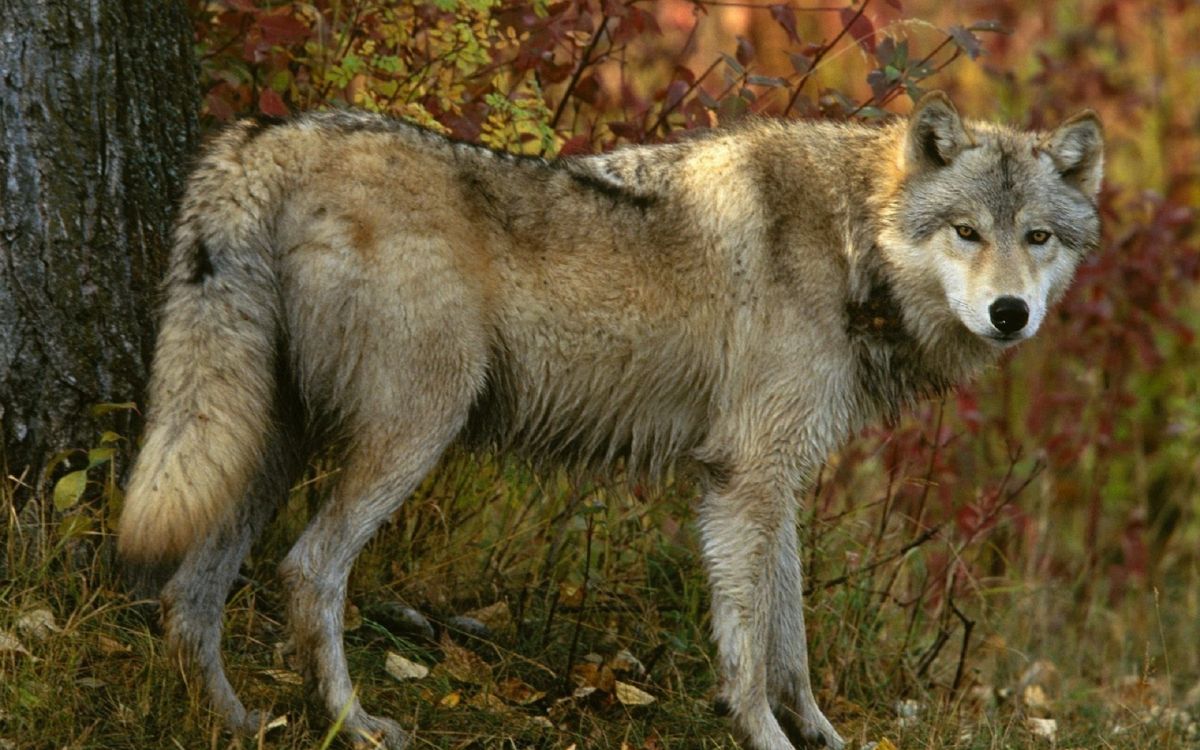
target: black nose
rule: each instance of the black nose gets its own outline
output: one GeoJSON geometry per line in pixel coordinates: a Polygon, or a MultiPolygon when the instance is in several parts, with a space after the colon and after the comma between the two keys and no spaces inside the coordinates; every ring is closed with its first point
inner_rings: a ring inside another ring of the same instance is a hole
{"type": "Polygon", "coordinates": [[[1004,296],[995,300],[989,308],[991,321],[995,328],[1004,334],[1014,334],[1023,329],[1028,321],[1029,309],[1025,301],[1019,298],[1010,296],[1004,296]]]}

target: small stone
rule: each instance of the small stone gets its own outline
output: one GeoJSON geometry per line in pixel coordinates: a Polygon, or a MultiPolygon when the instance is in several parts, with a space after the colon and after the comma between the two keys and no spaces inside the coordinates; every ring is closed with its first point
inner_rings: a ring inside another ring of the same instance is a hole
{"type": "Polygon", "coordinates": [[[482,622],[472,617],[464,616],[455,616],[450,618],[446,621],[446,625],[452,632],[465,635],[470,637],[489,641],[494,639],[494,635],[490,628],[482,622]]]}
{"type": "Polygon", "coordinates": [[[363,617],[381,625],[393,634],[419,638],[429,641],[435,641],[435,632],[428,620],[419,611],[396,602],[384,602],[367,606],[363,611],[363,617]]]}

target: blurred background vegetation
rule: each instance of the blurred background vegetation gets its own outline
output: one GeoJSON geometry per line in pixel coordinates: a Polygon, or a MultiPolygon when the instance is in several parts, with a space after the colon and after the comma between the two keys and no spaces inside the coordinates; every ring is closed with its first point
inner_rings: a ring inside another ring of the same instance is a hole
{"type": "MultiPolygon", "coordinates": [[[[905,112],[922,90],[945,89],[966,116],[1047,128],[1085,106],[1098,111],[1106,127],[1105,240],[1043,332],[973,384],[859,437],[828,464],[803,506],[810,641],[822,705],[852,743],[877,747],[1200,747],[1200,365],[1197,359],[1200,168],[1200,7],[1193,2],[876,0],[845,5],[835,2],[440,0],[405,5],[365,0],[269,3],[191,0],[207,127],[242,116],[352,105],[404,117],[458,138],[543,156],[595,152],[758,116],[878,119],[905,112]]],[[[350,655],[368,705],[419,727],[417,747],[735,747],[709,706],[714,680],[703,579],[689,522],[694,495],[685,478],[628,492],[604,477],[543,473],[478,455],[449,459],[360,559],[351,588],[350,655]],[[464,639],[472,668],[446,668],[461,648],[405,629],[400,609],[413,606],[440,627],[465,612],[488,625],[487,635],[464,639]],[[429,678],[398,682],[384,668],[386,652],[436,668],[429,678]],[[656,698],[648,706],[617,693],[617,679],[656,698]]],[[[288,717],[288,724],[252,740],[226,737],[163,652],[152,622],[122,589],[108,538],[132,435],[104,434],[90,450],[88,467],[62,476],[36,536],[10,516],[0,640],[0,736],[16,747],[307,747],[320,742],[324,725],[310,727],[285,657],[271,647],[285,638],[275,565],[320,497],[330,466],[317,465],[253,556],[228,611],[228,666],[249,702],[288,717]]]]}

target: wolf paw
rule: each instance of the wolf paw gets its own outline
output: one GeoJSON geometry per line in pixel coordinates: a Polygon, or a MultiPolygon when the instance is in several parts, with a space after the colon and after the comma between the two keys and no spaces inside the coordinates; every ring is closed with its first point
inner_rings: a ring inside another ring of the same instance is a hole
{"type": "Polygon", "coordinates": [[[257,710],[247,710],[238,702],[229,706],[222,713],[222,721],[225,728],[229,731],[238,734],[255,736],[270,719],[269,715],[257,710]]]}
{"type": "Polygon", "coordinates": [[[361,714],[351,727],[348,722],[344,731],[350,739],[355,750],[405,750],[409,745],[408,733],[403,730],[397,722],[387,718],[361,714]]]}
{"type": "Polygon", "coordinates": [[[788,710],[776,711],[776,715],[789,738],[797,748],[826,748],[830,750],[844,750],[845,742],[840,736],[823,714],[818,713],[807,721],[794,711],[788,710]]]}

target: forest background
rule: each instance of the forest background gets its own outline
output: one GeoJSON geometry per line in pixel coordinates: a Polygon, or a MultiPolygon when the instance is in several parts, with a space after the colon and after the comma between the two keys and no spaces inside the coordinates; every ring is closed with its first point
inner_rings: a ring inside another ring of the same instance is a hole
{"type": "MultiPolygon", "coordinates": [[[[190,0],[202,127],[209,131],[238,116],[354,106],[404,117],[464,140],[549,157],[665,140],[753,115],[875,119],[905,112],[922,90],[945,89],[966,116],[1044,128],[1087,106],[1097,110],[1106,126],[1105,239],[1043,331],[975,383],[921,407],[893,427],[868,430],[830,462],[804,504],[804,551],[815,680],[831,719],[854,744],[866,747],[1062,747],[1199,748],[1200,727],[1200,369],[1197,362],[1200,166],[1200,6],[1188,2],[874,1],[853,4],[590,0],[264,3],[190,0]]],[[[456,455],[430,479],[361,558],[351,583],[348,649],[366,706],[417,727],[416,747],[734,748],[712,705],[714,666],[687,479],[627,491],[602,477],[544,473],[481,456],[456,455]],[[393,673],[405,662],[433,668],[426,677],[400,680],[393,673]],[[424,613],[437,633],[430,639],[406,607],[424,613]]],[[[112,552],[111,525],[139,426],[140,393],[135,389],[81,417],[96,429],[94,443],[48,456],[34,476],[8,465],[0,591],[0,747],[310,747],[329,743],[320,713],[308,711],[287,660],[276,564],[322,494],[333,467],[318,461],[248,564],[226,612],[228,667],[247,702],[284,719],[255,739],[228,737],[163,649],[153,608],[130,594],[112,552]]]]}

